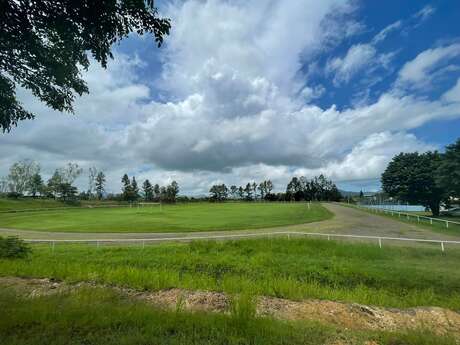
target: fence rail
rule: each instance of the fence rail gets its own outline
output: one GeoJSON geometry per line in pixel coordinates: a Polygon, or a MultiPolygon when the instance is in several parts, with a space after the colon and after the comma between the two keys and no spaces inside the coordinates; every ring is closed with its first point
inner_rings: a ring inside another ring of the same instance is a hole
{"type": "Polygon", "coordinates": [[[447,229],[448,227],[449,229],[449,224],[451,224],[460,225],[460,222],[453,221],[442,219],[429,217],[420,215],[407,213],[393,210],[384,208],[377,208],[374,204],[372,208],[371,205],[367,206],[359,205],[356,207],[368,210],[373,211],[376,213],[382,213],[391,214],[392,216],[396,215],[400,218],[402,216],[409,220],[412,218],[417,220],[419,223],[421,219],[425,219],[429,220],[430,224],[433,224],[434,220],[436,222],[444,223],[447,229]]]}
{"type": "Polygon", "coordinates": [[[282,232],[275,232],[240,234],[217,235],[195,236],[168,237],[150,238],[118,239],[73,239],[69,240],[65,239],[24,239],[25,242],[33,244],[46,243],[51,245],[53,250],[56,244],[61,243],[79,243],[94,244],[98,247],[102,244],[112,244],[116,243],[120,244],[135,243],[139,243],[143,249],[146,243],[165,242],[204,240],[230,239],[281,236],[287,236],[288,240],[292,236],[321,237],[330,240],[335,238],[338,239],[342,238],[349,239],[363,239],[372,240],[378,243],[381,249],[384,241],[395,241],[439,244],[443,253],[447,244],[460,245],[460,241],[446,240],[422,239],[395,237],[342,234],[326,233],[317,233],[293,231],[284,231],[282,232]]]}

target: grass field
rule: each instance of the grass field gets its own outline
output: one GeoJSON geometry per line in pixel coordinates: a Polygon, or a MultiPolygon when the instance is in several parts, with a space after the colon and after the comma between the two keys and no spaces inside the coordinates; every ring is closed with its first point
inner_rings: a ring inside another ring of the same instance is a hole
{"type": "Polygon", "coordinates": [[[440,306],[460,311],[460,271],[457,266],[460,261],[460,250],[448,247],[443,255],[438,248],[387,247],[380,249],[375,245],[345,243],[330,241],[306,239],[268,239],[219,242],[193,242],[189,244],[165,244],[142,247],[104,247],[97,248],[93,245],[57,245],[53,254],[49,246],[40,245],[35,247],[31,259],[0,260],[0,276],[41,277],[54,278],[71,282],[90,281],[144,290],[156,290],[174,287],[228,292],[230,294],[243,292],[255,295],[265,295],[293,299],[314,298],[336,300],[391,307],[440,306]]]}
{"type": "Polygon", "coordinates": [[[33,230],[72,232],[169,232],[192,231],[221,230],[252,229],[298,224],[329,219],[333,215],[319,204],[313,204],[309,210],[305,203],[193,203],[191,204],[163,205],[161,209],[157,206],[150,206],[143,208],[81,209],[54,210],[35,212],[7,213],[0,215],[0,227],[33,230]]]}
{"type": "Polygon", "coordinates": [[[6,317],[0,318],[0,344],[28,345],[53,344],[59,345],[80,344],[123,344],[218,345],[275,345],[364,344],[397,345],[456,345],[454,338],[436,336],[428,331],[412,331],[404,333],[390,333],[386,332],[349,330],[308,321],[298,322],[285,322],[264,318],[256,318],[250,305],[237,301],[230,315],[223,315],[159,310],[141,303],[121,298],[112,292],[103,289],[97,290],[81,289],[68,294],[47,296],[32,299],[19,296],[12,291],[4,290],[0,291],[0,308],[6,317]]]}

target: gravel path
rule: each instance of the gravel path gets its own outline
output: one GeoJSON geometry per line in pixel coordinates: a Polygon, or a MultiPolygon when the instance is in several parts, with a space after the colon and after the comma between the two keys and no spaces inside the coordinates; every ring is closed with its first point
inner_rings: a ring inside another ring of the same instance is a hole
{"type": "Polygon", "coordinates": [[[460,236],[455,236],[434,232],[424,228],[418,227],[414,224],[409,224],[349,207],[333,203],[325,203],[324,206],[329,210],[334,213],[334,217],[330,220],[289,226],[259,229],[255,230],[217,231],[173,233],[136,233],[134,228],[132,233],[85,233],[51,232],[9,229],[0,228],[0,236],[18,236],[25,239],[62,240],[83,240],[142,239],[184,237],[193,237],[198,236],[203,237],[220,236],[240,234],[250,234],[271,233],[285,231],[299,231],[323,233],[395,237],[402,237],[422,239],[451,240],[459,240],[460,236]]]}

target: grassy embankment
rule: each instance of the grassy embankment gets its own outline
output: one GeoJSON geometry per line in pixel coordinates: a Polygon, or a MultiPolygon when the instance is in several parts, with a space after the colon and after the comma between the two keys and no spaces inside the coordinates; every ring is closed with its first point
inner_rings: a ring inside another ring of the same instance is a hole
{"type": "Polygon", "coordinates": [[[78,209],[55,210],[35,212],[5,213],[0,215],[0,227],[33,230],[73,232],[171,232],[194,231],[254,229],[299,224],[323,220],[332,217],[331,213],[319,204],[313,204],[309,210],[305,203],[191,203],[186,204],[154,206],[126,208],[78,209]]]}
{"type": "Polygon", "coordinates": [[[36,246],[30,259],[10,260],[0,260],[0,276],[41,277],[54,278],[71,282],[91,281],[143,290],[159,290],[173,287],[227,292],[231,294],[244,292],[253,295],[265,295],[293,299],[314,298],[336,300],[391,307],[438,306],[460,310],[460,271],[457,266],[460,259],[460,249],[446,246],[446,252],[442,253],[439,248],[387,247],[380,249],[374,244],[362,244],[306,239],[284,239],[283,238],[219,242],[215,241],[153,245],[142,249],[139,245],[131,247],[117,247],[86,245],[57,245],[53,253],[49,245],[36,246]]]}
{"type": "Polygon", "coordinates": [[[121,298],[112,292],[101,289],[81,289],[67,294],[24,299],[13,292],[2,290],[0,294],[0,308],[4,317],[0,318],[0,343],[17,345],[64,344],[105,344],[131,344],[230,345],[287,344],[291,345],[326,344],[370,344],[391,345],[399,344],[412,345],[439,345],[456,344],[453,338],[436,336],[426,331],[415,331],[400,333],[349,330],[312,322],[286,322],[254,317],[254,309],[250,303],[241,298],[233,303],[231,315],[224,315],[181,312],[179,308],[176,312],[159,310],[145,304],[121,298]]]}

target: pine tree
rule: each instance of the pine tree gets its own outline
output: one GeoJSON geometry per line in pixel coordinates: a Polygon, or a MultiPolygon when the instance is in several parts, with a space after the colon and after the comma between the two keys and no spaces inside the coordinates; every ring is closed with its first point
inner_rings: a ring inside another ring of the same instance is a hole
{"type": "Polygon", "coordinates": [[[145,201],[153,201],[154,197],[154,190],[152,185],[148,179],[144,181],[142,188],[143,188],[144,198],[145,201]]]}
{"type": "Polygon", "coordinates": [[[122,195],[124,200],[126,201],[130,201],[131,199],[132,190],[131,183],[127,174],[126,174],[122,177],[122,181],[121,179],[123,185],[122,188],[122,195]]]}
{"type": "Polygon", "coordinates": [[[100,201],[101,200],[103,195],[106,179],[105,180],[105,175],[102,171],[97,174],[95,182],[95,186],[97,197],[100,201]]]}
{"type": "Polygon", "coordinates": [[[137,201],[139,197],[139,190],[135,177],[133,176],[131,183],[131,192],[132,192],[131,196],[131,200],[133,201],[137,201]]]}

